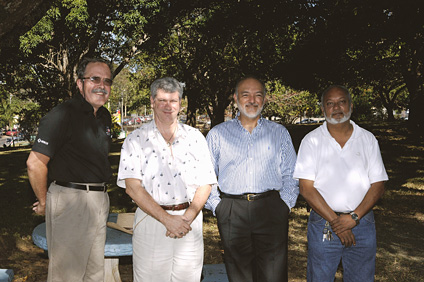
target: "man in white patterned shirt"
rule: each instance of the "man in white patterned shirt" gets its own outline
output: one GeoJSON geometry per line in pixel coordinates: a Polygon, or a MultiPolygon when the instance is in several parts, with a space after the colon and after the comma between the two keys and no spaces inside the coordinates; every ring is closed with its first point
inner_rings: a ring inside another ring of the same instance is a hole
{"type": "Polygon", "coordinates": [[[210,193],[211,185],[216,184],[216,179],[205,139],[200,131],[187,125],[178,123],[177,118],[180,109],[183,90],[182,85],[173,78],[163,78],[155,81],[151,86],[151,102],[154,114],[154,120],[131,133],[126,139],[122,147],[120,163],[117,182],[118,186],[125,188],[127,193],[138,206],[135,217],[133,240],[133,258],[134,280],[146,282],[168,281],[195,282],[200,281],[203,262],[203,252],[202,209],[210,193]]]}
{"type": "Polygon", "coordinates": [[[219,230],[224,249],[224,258],[229,281],[257,282],[288,281],[287,264],[288,219],[289,211],[295,204],[299,192],[297,181],[292,178],[296,157],[290,135],[285,127],[281,125],[262,118],[261,113],[265,100],[265,84],[253,77],[246,77],[239,81],[235,90],[234,98],[238,105],[239,113],[235,119],[218,125],[211,129],[207,136],[207,140],[218,179],[218,187],[214,186],[205,207],[213,211],[217,217],[219,230]]]}

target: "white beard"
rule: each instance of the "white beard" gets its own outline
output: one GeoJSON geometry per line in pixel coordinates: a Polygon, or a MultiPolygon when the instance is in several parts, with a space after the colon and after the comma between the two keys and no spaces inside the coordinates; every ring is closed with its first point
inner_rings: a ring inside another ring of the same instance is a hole
{"type": "Polygon", "coordinates": [[[347,114],[343,114],[343,117],[339,119],[336,119],[332,117],[326,117],[328,116],[324,113],[325,118],[328,123],[333,124],[338,124],[343,123],[349,120],[351,116],[352,112],[351,108],[347,114]]]}
{"type": "MultiPolygon", "coordinates": [[[[240,105],[238,101],[237,102],[237,106],[240,112],[245,116],[249,118],[253,119],[259,116],[260,115],[264,105],[263,104],[260,108],[259,107],[255,113],[248,113],[245,109],[245,108],[240,105]]],[[[256,106],[259,104],[251,104],[250,105],[256,106]]]]}

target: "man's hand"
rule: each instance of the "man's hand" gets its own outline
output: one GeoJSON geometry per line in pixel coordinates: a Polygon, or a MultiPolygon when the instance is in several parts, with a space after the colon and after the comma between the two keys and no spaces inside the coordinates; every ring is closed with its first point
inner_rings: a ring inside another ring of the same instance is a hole
{"type": "Polygon", "coordinates": [[[211,185],[208,184],[198,187],[194,196],[193,200],[183,215],[177,216],[179,221],[183,223],[182,225],[186,230],[179,230],[176,232],[172,230],[165,224],[164,224],[167,229],[166,236],[173,238],[181,238],[185,236],[188,232],[192,230],[190,226],[191,224],[196,218],[204,206],[210,194],[211,190],[211,185]]]}
{"type": "Polygon", "coordinates": [[[187,233],[193,229],[190,226],[190,224],[184,216],[180,215],[169,215],[164,223],[165,226],[167,230],[166,235],[167,236],[173,238],[181,238],[187,234],[187,233]]]}
{"type": "Polygon", "coordinates": [[[33,204],[33,211],[37,214],[41,215],[45,215],[45,204],[42,204],[38,201],[33,204]]]}
{"type": "Polygon", "coordinates": [[[350,214],[342,214],[335,219],[330,222],[331,227],[334,233],[338,235],[338,234],[348,230],[350,230],[356,226],[356,221],[353,219],[352,218],[350,214]]]}
{"type": "Polygon", "coordinates": [[[346,230],[348,231],[344,231],[336,235],[339,237],[339,238],[343,246],[344,245],[345,247],[349,247],[353,245],[355,246],[356,245],[356,241],[354,235],[351,230],[346,230]]]}

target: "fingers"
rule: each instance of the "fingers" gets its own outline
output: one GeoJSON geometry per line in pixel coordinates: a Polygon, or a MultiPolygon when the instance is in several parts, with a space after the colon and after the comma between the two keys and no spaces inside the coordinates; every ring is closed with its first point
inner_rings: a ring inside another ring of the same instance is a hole
{"type": "Polygon", "coordinates": [[[351,231],[352,230],[348,230],[343,232],[342,232],[336,235],[339,237],[339,238],[343,246],[344,245],[345,247],[349,247],[353,245],[356,245],[356,241],[354,235],[351,231]]]}
{"type": "Polygon", "coordinates": [[[38,207],[34,207],[33,210],[36,214],[41,215],[45,215],[45,210],[40,208],[37,206],[38,207]]]}
{"type": "Polygon", "coordinates": [[[181,216],[177,215],[171,215],[165,223],[166,230],[168,230],[172,235],[173,233],[175,237],[180,238],[186,234],[191,230],[191,226],[186,222],[185,222],[181,216]]]}
{"type": "Polygon", "coordinates": [[[40,215],[45,215],[45,207],[40,205],[40,204],[38,201],[34,203],[33,206],[32,210],[37,214],[40,215]]]}
{"type": "Polygon", "coordinates": [[[341,215],[337,217],[337,218],[330,222],[330,224],[334,233],[337,234],[344,232],[353,228],[356,226],[356,222],[352,219],[350,215],[341,215]]]}
{"type": "Polygon", "coordinates": [[[166,236],[174,239],[177,239],[182,238],[186,235],[187,235],[188,232],[184,233],[186,232],[182,232],[182,231],[176,234],[171,232],[168,230],[167,229],[166,236]]]}

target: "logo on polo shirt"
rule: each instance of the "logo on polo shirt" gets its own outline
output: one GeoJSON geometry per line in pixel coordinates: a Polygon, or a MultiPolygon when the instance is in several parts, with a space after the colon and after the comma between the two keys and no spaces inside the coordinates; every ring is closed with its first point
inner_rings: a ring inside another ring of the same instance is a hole
{"type": "Polygon", "coordinates": [[[107,136],[111,136],[111,130],[107,125],[106,127],[106,134],[107,136]]]}
{"type": "Polygon", "coordinates": [[[48,145],[48,142],[43,140],[39,138],[38,138],[37,142],[40,143],[45,144],[43,145],[48,145]]]}

